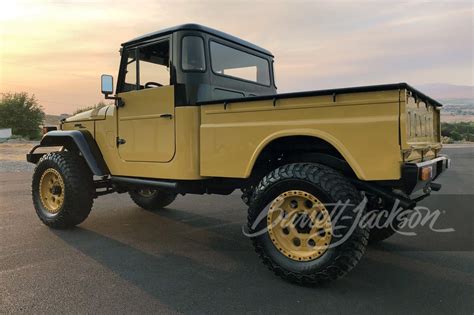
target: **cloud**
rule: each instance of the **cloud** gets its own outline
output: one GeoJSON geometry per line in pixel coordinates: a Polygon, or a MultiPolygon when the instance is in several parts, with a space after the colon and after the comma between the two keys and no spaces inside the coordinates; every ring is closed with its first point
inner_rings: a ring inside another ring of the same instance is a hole
{"type": "Polygon", "coordinates": [[[361,2],[321,1],[314,2],[276,1],[142,1],[135,3],[128,1],[10,1],[0,14],[0,91],[24,90],[35,93],[50,113],[72,112],[77,106],[85,106],[100,101],[102,97],[99,92],[99,76],[103,73],[117,74],[119,58],[118,49],[121,43],[137,36],[174,25],[192,22],[203,24],[229,33],[271,50],[276,58],[276,78],[280,92],[404,81],[415,84],[442,82],[473,85],[473,8],[471,2],[440,1],[436,2],[416,1],[365,1],[361,2]]]}

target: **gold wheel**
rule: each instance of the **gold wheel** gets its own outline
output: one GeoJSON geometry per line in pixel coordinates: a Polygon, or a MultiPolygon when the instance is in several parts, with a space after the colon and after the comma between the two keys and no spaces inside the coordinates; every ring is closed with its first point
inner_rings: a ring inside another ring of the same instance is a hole
{"type": "Polygon", "coordinates": [[[41,202],[43,206],[50,214],[54,214],[58,213],[62,206],[64,202],[64,196],[65,188],[64,181],[62,177],[58,171],[52,168],[47,168],[44,172],[41,177],[39,185],[40,191],[39,191],[41,202]]]}
{"type": "Polygon", "coordinates": [[[332,226],[329,213],[323,203],[310,193],[298,190],[291,190],[283,193],[272,201],[267,217],[267,227],[270,238],[277,249],[288,258],[298,261],[307,261],[316,259],[323,255],[327,250],[332,239],[332,226]]]}

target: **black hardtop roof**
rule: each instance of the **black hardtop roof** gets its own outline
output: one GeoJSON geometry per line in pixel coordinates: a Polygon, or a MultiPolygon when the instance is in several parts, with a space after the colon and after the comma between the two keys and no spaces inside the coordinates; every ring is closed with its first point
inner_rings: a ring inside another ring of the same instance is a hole
{"type": "Polygon", "coordinates": [[[207,33],[238,44],[254,50],[259,52],[273,57],[272,53],[269,51],[256,45],[246,41],[239,38],[225,33],[202,25],[196,24],[184,24],[168,28],[158,31],[146,34],[133,39],[122,44],[125,47],[134,45],[154,38],[173,33],[178,31],[187,30],[198,31],[207,33]]]}

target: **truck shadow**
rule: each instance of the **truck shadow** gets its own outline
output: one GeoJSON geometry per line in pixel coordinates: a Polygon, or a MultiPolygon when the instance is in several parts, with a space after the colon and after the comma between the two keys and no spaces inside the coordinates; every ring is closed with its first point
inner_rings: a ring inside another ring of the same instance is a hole
{"type": "MultiPolygon", "coordinates": [[[[428,262],[419,257],[407,257],[391,251],[390,247],[379,246],[374,249],[370,248],[358,266],[345,278],[321,287],[309,288],[288,284],[266,270],[254,253],[249,241],[241,232],[242,221],[233,222],[181,210],[171,209],[159,213],[139,212],[133,210],[97,217],[90,228],[78,228],[68,231],[55,231],[56,236],[69,245],[97,262],[129,283],[139,288],[176,311],[188,310],[191,302],[193,312],[198,313],[217,310],[224,305],[236,312],[243,312],[249,309],[266,312],[270,306],[283,312],[295,311],[294,301],[301,301],[301,310],[309,309],[309,305],[322,304],[323,310],[336,297],[344,297],[347,303],[358,303],[374,294],[390,297],[393,292],[404,292],[408,286],[415,287],[438,286],[441,279],[444,284],[439,293],[461,286],[467,296],[472,290],[469,273],[428,262]],[[121,222],[130,222],[124,228],[121,222]],[[316,292],[319,299],[314,299],[316,292]]],[[[423,294],[412,290],[409,299],[422,299],[423,294]]]]}
{"type": "MultiPolygon", "coordinates": [[[[158,254],[149,253],[95,232],[80,228],[69,231],[63,231],[55,232],[58,237],[77,250],[96,261],[123,279],[176,310],[179,310],[185,296],[191,296],[196,300],[205,300],[212,296],[216,299],[225,299],[226,294],[222,289],[222,282],[231,277],[231,272],[225,271],[219,268],[214,268],[185,256],[166,252],[158,254]]],[[[246,287],[243,279],[235,278],[240,282],[234,285],[246,287]]]]}

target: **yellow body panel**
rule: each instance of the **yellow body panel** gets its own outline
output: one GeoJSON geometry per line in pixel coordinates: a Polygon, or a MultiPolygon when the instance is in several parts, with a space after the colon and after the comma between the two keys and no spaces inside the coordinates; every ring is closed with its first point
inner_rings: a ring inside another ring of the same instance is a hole
{"type": "Polygon", "coordinates": [[[87,130],[93,134],[94,134],[95,130],[95,121],[93,120],[84,120],[80,121],[74,121],[69,125],[71,130],[87,130]]]}
{"type": "Polygon", "coordinates": [[[248,177],[259,154],[268,143],[280,137],[296,135],[313,136],[329,142],[341,153],[361,180],[387,180],[400,178],[401,155],[398,136],[399,120],[399,91],[360,93],[338,95],[335,103],[332,96],[320,96],[284,99],[278,100],[274,108],[272,100],[228,104],[226,110],[222,104],[201,106],[201,175],[206,176],[234,177],[241,178],[248,177]]]}
{"type": "MultiPolygon", "coordinates": [[[[201,179],[199,165],[199,121],[200,117],[199,112],[199,107],[195,106],[183,107],[177,107],[175,110],[175,131],[178,144],[173,159],[167,163],[145,162],[132,162],[123,160],[119,155],[116,143],[117,131],[117,120],[116,112],[121,109],[111,105],[107,107],[105,120],[96,121],[95,130],[94,134],[92,129],[88,129],[93,135],[99,147],[111,174],[118,176],[126,176],[156,178],[190,180],[201,179]]],[[[63,130],[68,130],[73,129],[74,123],[67,123],[63,125],[63,130]]]]}
{"type": "MultiPolygon", "coordinates": [[[[339,94],[334,101],[333,95],[284,98],[276,101],[268,100],[228,103],[225,109],[223,104],[175,107],[173,86],[125,93],[120,95],[125,102],[125,107],[109,106],[100,110],[99,116],[104,118],[95,121],[83,120],[79,122],[93,133],[112,175],[155,178],[191,180],[211,177],[248,178],[259,155],[269,143],[278,138],[292,136],[309,136],[323,139],[337,149],[361,180],[395,180],[401,178],[401,165],[404,161],[421,159],[421,153],[427,158],[435,155],[439,147],[439,110],[423,108],[424,104],[417,104],[402,90],[339,94]],[[426,120],[438,132],[438,137],[430,135],[429,126],[418,136],[410,135],[409,129],[413,127],[409,117],[409,111],[416,111],[422,117],[434,115],[426,120]],[[126,144],[117,146],[116,137],[125,138],[126,144]],[[160,114],[174,114],[173,119],[159,118],[160,114]]],[[[77,120],[71,120],[64,124],[63,129],[76,129],[77,120]]]]}
{"type": "Polygon", "coordinates": [[[118,116],[118,137],[126,141],[126,143],[118,147],[120,157],[127,161],[158,162],[168,162],[172,160],[175,153],[174,100],[174,90],[173,86],[166,86],[142,90],[123,93],[119,95],[125,104],[117,110],[118,116]],[[170,114],[172,118],[164,118],[159,116],[165,114],[170,114]]]}
{"type": "Polygon", "coordinates": [[[68,123],[69,122],[78,121],[93,121],[103,119],[105,119],[106,115],[107,106],[106,106],[98,108],[89,110],[88,110],[67,118],[68,123]]]}

